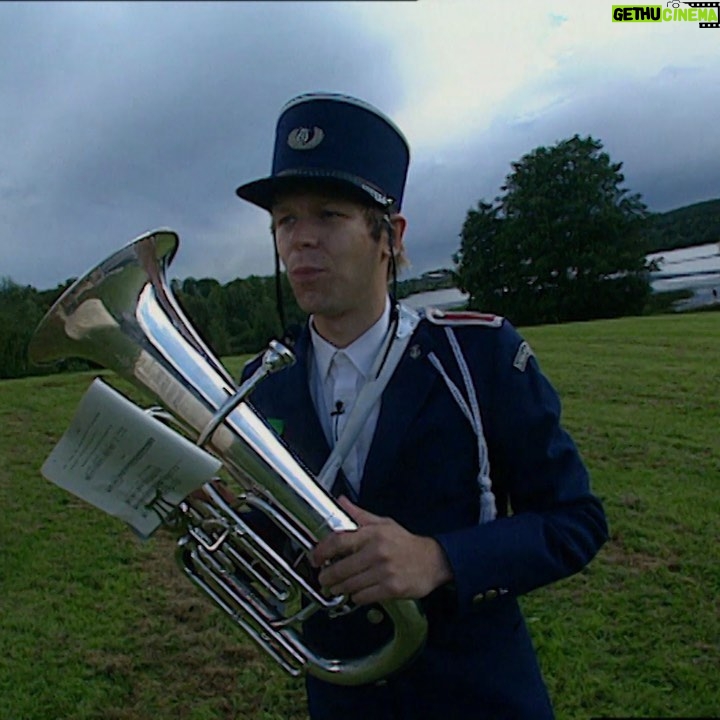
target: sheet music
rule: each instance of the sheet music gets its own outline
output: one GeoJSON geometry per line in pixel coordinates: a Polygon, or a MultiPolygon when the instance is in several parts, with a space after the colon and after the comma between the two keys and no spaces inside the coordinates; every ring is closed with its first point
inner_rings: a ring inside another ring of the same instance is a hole
{"type": "Polygon", "coordinates": [[[162,519],[189,494],[211,478],[220,468],[221,462],[160,421],[152,417],[100,379],[95,379],[81,400],[69,427],[40,470],[47,479],[109,514],[127,522],[143,539],[148,537],[162,524],[162,519]]]}

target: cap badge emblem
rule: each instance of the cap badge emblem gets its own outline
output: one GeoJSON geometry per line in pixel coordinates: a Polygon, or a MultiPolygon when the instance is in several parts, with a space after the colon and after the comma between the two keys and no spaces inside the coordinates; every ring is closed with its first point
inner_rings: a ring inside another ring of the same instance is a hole
{"type": "Polygon", "coordinates": [[[324,131],[320,128],[316,126],[312,128],[304,127],[299,127],[294,129],[289,133],[287,142],[290,148],[297,150],[310,150],[315,148],[324,140],[324,131]]]}

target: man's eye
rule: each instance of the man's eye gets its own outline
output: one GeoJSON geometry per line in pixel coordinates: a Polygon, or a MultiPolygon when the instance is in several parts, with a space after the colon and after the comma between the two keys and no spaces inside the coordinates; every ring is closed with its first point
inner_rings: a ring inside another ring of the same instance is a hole
{"type": "Polygon", "coordinates": [[[275,219],[275,226],[278,227],[287,225],[294,220],[294,216],[290,215],[284,215],[275,219]]]}
{"type": "Polygon", "coordinates": [[[332,209],[324,209],[321,214],[323,218],[329,218],[342,217],[343,214],[340,211],[332,209]]]}

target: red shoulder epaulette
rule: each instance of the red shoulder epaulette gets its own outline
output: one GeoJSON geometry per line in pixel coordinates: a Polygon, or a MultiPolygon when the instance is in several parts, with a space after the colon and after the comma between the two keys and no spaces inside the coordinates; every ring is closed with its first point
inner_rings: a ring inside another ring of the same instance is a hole
{"type": "Polygon", "coordinates": [[[502,325],[504,318],[496,315],[471,311],[445,311],[432,307],[425,308],[425,317],[434,324],[448,326],[482,326],[498,328],[502,325]]]}

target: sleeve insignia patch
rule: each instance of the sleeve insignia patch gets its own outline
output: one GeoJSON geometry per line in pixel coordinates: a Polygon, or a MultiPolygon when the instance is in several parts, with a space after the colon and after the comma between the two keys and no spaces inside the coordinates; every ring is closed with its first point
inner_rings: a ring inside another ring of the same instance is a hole
{"type": "Polygon", "coordinates": [[[529,344],[525,341],[523,341],[518,348],[517,352],[513,361],[513,367],[522,372],[526,371],[527,364],[530,358],[534,356],[534,353],[529,344]]]}
{"type": "Polygon", "coordinates": [[[501,316],[470,311],[445,311],[432,307],[425,308],[425,315],[428,320],[436,325],[451,326],[481,326],[498,328],[502,326],[505,319],[501,316]]]}

